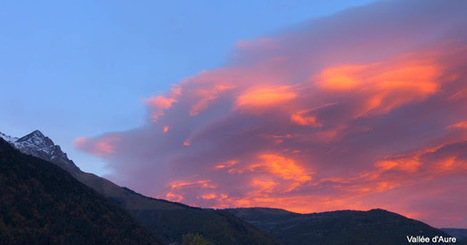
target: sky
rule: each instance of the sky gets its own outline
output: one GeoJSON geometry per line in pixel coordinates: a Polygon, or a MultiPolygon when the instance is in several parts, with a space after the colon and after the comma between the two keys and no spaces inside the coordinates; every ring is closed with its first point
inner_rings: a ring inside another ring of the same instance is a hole
{"type": "Polygon", "coordinates": [[[22,136],[39,129],[61,146],[82,170],[102,175],[112,171],[104,161],[76,150],[73,146],[74,139],[83,135],[96,135],[106,131],[127,130],[144,124],[146,112],[144,99],[161,94],[183,79],[204,70],[213,69],[227,63],[237,41],[257,38],[312,19],[329,15],[350,7],[364,5],[374,0],[288,1],[275,0],[245,1],[137,1],[97,1],[85,0],[77,2],[44,0],[46,1],[0,1],[0,132],[14,136],[22,136]]]}
{"type": "Polygon", "coordinates": [[[0,36],[2,86],[0,131],[13,135],[21,135],[38,128],[63,147],[80,168],[103,176],[146,195],[203,207],[275,207],[303,213],[350,209],[384,208],[420,220],[437,227],[467,227],[467,216],[465,212],[467,175],[467,45],[465,1],[333,1],[321,3],[278,1],[257,1],[255,6],[245,2],[235,2],[192,4],[188,2],[159,4],[146,2],[136,5],[125,2],[84,2],[74,5],[52,2],[35,6],[31,3],[0,3],[0,32],[9,34],[0,36]]]}

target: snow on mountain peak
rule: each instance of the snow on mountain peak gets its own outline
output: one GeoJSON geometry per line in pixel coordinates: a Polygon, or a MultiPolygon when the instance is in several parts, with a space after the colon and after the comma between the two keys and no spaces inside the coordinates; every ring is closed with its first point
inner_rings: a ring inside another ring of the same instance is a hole
{"type": "Polygon", "coordinates": [[[18,140],[18,138],[17,137],[13,137],[9,135],[3,134],[5,133],[0,132],[0,138],[4,139],[6,141],[11,144],[14,142],[18,140]]]}
{"type": "Polygon", "coordinates": [[[26,147],[38,147],[42,150],[46,151],[50,150],[47,148],[53,148],[55,145],[51,139],[47,137],[41,132],[38,130],[36,130],[31,133],[18,139],[15,143],[17,145],[21,147],[21,148],[26,147]]]}
{"type": "Polygon", "coordinates": [[[34,156],[53,163],[66,168],[78,169],[74,163],[68,158],[66,153],[61,150],[60,146],[54,144],[52,140],[44,135],[41,131],[36,130],[20,138],[14,137],[4,134],[0,132],[0,137],[2,138],[23,153],[34,156]]]}

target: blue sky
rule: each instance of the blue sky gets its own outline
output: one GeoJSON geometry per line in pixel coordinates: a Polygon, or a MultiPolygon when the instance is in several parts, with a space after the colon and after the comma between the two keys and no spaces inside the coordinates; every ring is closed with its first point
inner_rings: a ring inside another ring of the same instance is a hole
{"type": "Polygon", "coordinates": [[[130,129],[142,125],[146,111],[142,105],[143,99],[160,94],[184,78],[225,64],[236,42],[275,34],[288,27],[338,12],[349,7],[363,5],[374,1],[368,0],[296,1],[258,1],[52,1],[0,1],[0,131],[13,136],[22,136],[36,129],[41,130],[63,148],[82,170],[102,175],[108,172],[103,161],[73,148],[73,142],[77,137],[96,135],[105,132],[130,129]]]}

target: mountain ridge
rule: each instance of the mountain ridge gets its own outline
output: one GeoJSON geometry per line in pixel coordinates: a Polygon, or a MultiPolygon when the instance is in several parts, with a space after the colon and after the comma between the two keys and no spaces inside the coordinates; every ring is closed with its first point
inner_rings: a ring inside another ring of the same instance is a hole
{"type": "MultiPolygon", "coordinates": [[[[245,244],[278,244],[274,239],[261,230],[229,213],[221,210],[205,209],[190,206],[183,204],[155,198],[147,197],[125,187],[121,187],[106,179],[93,174],[81,171],[51,140],[39,131],[37,130],[21,138],[7,136],[15,141],[9,143],[21,151],[26,154],[32,155],[49,161],[60,167],[69,173],[79,181],[125,209],[147,229],[153,233],[156,237],[163,239],[164,242],[172,244],[180,244],[184,235],[191,234],[200,234],[210,242],[214,244],[224,244],[228,245],[245,244]],[[27,144],[18,144],[18,140],[23,139],[30,143],[36,143],[31,147],[22,147],[27,144]],[[48,150],[52,148],[57,151],[48,150]],[[40,148],[45,146],[45,150],[40,148]]],[[[2,133],[0,137],[6,136],[2,133]]]]}
{"type": "Polygon", "coordinates": [[[0,138],[0,244],[137,244],[161,244],[152,234],[136,222],[137,221],[121,208],[77,180],[66,171],[56,165],[42,159],[22,153],[4,140],[0,138]]]}
{"type": "MultiPolygon", "coordinates": [[[[348,210],[342,210],[316,213],[302,214],[290,212],[282,209],[260,208],[235,208],[226,210],[231,213],[257,227],[268,232],[281,243],[293,245],[297,244],[410,244],[407,239],[407,236],[423,236],[428,237],[441,236],[446,237],[453,236],[446,232],[432,227],[420,221],[404,217],[402,215],[379,208],[366,211],[348,210]]],[[[456,244],[465,244],[465,240],[456,237],[457,241],[456,244]]]]}

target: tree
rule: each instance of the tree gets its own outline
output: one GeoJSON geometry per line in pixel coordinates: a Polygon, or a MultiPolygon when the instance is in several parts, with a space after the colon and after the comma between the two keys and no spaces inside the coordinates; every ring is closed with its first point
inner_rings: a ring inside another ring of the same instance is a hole
{"type": "Polygon", "coordinates": [[[183,240],[182,245],[212,245],[202,236],[203,235],[190,233],[183,236],[183,240]]]}

